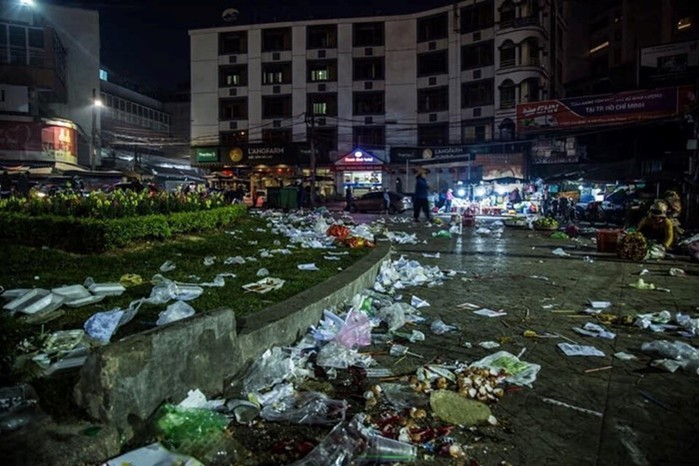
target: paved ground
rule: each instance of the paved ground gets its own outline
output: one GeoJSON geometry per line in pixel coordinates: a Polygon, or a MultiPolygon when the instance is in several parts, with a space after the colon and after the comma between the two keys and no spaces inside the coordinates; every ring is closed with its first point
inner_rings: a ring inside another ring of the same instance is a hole
{"type": "MultiPolygon", "coordinates": [[[[607,311],[619,316],[665,310],[696,315],[699,308],[699,266],[683,259],[657,261],[640,264],[618,259],[613,255],[597,253],[592,241],[550,240],[549,233],[506,228],[500,237],[478,234],[475,228],[465,228],[463,234],[449,239],[431,237],[436,228],[417,224],[389,224],[389,228],[415,232],[427,243],[415,245],[396,245],[396,252],[430,265],[460,272],[441,287],[424,287],[405,290],[428,301],[432,306],[420,309],[427,317],[441,316],[447,323],[459,325],[462,331],[441,336],[429,334],[425,342],[411,345],[411,351],[431,357],[472,361],[494,352],[476,345],[485,340],[502,341],[501,349],[517,354],[524,349],[523,360],[543,366],[533,388],[507,394],[492,410],[503,425],[471,437],[472,455],[481,465],[494,465],[504,461],[517,465],[623,465],[697,464],[699,409],[697,402],[699,376],[679,372],[672,374],[648,367],[651,357],[640,351],[641,343],[658,339],[682,339],[628,326],[609,326],[618,335],[614,341],[578,335],[570,329],[592,320],[579,314],[592,299],[613,302],[607,311]],[[523,337],[524,330],[557,333],[580,344],[593,345],[604,352],[606,357],[567,357],[555,346],[565,339],[535,339],[523,337]],[[505,317],[485,318],[455,307],[466,302],[509,313],[505,317]],[[644,268],[650,272],[641,278],[671,292],[638,290],[629,286],[644,268]],[[545,397],[601,413],[601,417],[565,407],[543,403],[545,397]],[[619,350],[637,355],[638,360],[622,361],[611,356],[619,350]],[[688,273],[686,277],[669,276],[670,267],[680,267],[688,273]],[[559,258],[550,251],[560,247],[571,255],[559,258]],[[611,369],[589,372],[585,371],[606,366],[611,369]],[[439,252],[439,259],[422,256],[439,252]],[[464,342],[472,342],[473,348],[464,347],[464,342]]],[[[410,357],[403,363],[417,366],[425,361],[410,357]]],[[[370,215],[356,220],[371,221],[370,215]]]]}

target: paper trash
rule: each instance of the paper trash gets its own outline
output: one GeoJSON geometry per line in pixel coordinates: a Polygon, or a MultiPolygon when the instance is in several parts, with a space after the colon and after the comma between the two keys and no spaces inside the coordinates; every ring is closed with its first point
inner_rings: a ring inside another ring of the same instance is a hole
{"type": "Polygon", "coordinates": [[[594,301],[590,300],[589,302],[593,309],[605,309],[611,306],[612,303],[607,301],[594,301]]]}
{"type": "Polygon", "coordinates": [[[413,295],[411,299],[411,305],[416,308],[427,307],[431,306],[428,302],[418,297],[413,295]]]}
{"type": "Polygon", "coordinates": [[[486,317],[499,317],[507,315],[507,312],[503,311],[504,310],[496,311],[490,309],[485,308],[474,311],[474,315],[475,314],[486,317]]]}
{"type": "Polygon", "coordinates": [[[574,327],[572,328],[575,332],[586,336],[597,337],[607,339],[614,339],[616,336],[616,334],[607,330],[603,327],[599,325],[594,323],[588,322],[581,328],[574,327]]]}
{"type": "Polygon", "coordinates": [[[566,343],[559,343],[557,345],[566,356],[587,356],[604,357],[605,355],[603,352],[592,346],[588,346],[566,343]]]}
{"type": "Polygon", "coordinates": [[[303,264],[298,264],[297,267],[299,270],[306,271],[316,271],[321,270],[314,264],[316,263],[305,263],[303,264]]]}
{"type": "Polygon", "coordinates": [[[561,248],[557,248],[551,251],[554,255],[563,257],[564,256],[570,256],[570,254],[566,252],[561,248]]]}
{"type": "Polygon", "coordinates": [[[247,284],[241,287],[247,291],[250,291],[262,294],[279,289],[285,284],[285,280],[276,278],[268,277],[263,279],[256,282],[247,284]]]}
{"type": "Polygon", "coordinates": [[[173,270],[177,267],[176,266],[173,261],[169,260],[165,262],[160,266],[159,271],[165,273],[173,270]]]}

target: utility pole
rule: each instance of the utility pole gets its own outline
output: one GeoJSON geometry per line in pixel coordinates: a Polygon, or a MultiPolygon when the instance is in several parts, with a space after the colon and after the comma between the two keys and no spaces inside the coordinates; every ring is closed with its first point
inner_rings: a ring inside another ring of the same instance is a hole
{"type": "Polygon", "coordinates": [[[311,110],[310,117],[306,115],[306,122],[309,126],[310,152],[311,177],[310,184],[310,199],[309,199],[311,207],[316,207],[315,200],[316,172],[316,164],[315,141],[315,109],[312,101],[309,109],[311,110]]]}

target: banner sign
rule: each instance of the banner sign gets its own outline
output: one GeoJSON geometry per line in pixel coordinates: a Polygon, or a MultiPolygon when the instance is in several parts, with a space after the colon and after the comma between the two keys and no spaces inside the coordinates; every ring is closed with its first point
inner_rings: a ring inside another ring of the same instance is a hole
{"type": "Polygon", "coordinates": [[[631,91],[613,94],[586,96],[574,98],[534,102],[517,105],[517,127],[519,133],[549,131],[603,125],[619,124],[656,119],[678,115],[697,99],[690,86],[646,90],[631,91]]]}
{"type": "Polygon", "coordinates": [[[77,164],[77,133],[73,124],[65,123],[48,124],[44,122],[26,121],[0,121],[0,152],[4,153],[6,157],[18,160],[54,162],[58,161],[77,164]]]}
{"type": "Polygon", "coordinates": [[[471,146],[466,146],[457,145],[453,146],[429,147],[424,148],[406,147],[394,147],[390,149],[390,155],[392,163],[400,163],[408,160],[412,162],[435,160],[443,161],[448,159],[472,160],[475,156],[471,146]]]}
{"type": "Polygon", "coordinates": [[[694,84],[699,74],[699,40],[688,41],[643,48],[639,50],[639,67],[638,71],[639,85],[645,87],[679,84],[694,84]]]}

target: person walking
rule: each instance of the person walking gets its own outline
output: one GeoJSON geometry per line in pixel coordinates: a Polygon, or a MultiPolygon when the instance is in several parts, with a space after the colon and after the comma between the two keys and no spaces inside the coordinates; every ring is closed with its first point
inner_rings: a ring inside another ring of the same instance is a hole
{"type": "Polygon", "coordinates": [[[385,213],[388,214],[390,213],[391,200],[388,188],[384,188],[383,195],[385,213]]]}
{"type": "Polygon", "coordinates": [[[352,190],[350,186],[347,186],[345,192],[345,198],[346,202],[345,211],[350,211],[352,206],[353,201],[353,197],[352,190]]]}
{"type": "Polygon", "coordinates": [[[416,177],[415,191],[413,204],[414,206],[414,221],[419,222],[420,211],[424,212],[428,222],[431,222],[432,220],[429,210],[428,196],[429,192],[429,186],[424,176],[425,172],[424,169],[420,169],[416,177]]]}
{"type": "Polygon", "coordinates": [[[446,192],[445,198],[444,211],[445,213],[450,214],[452,210],[452,206],[454,198],[453,190],[452,188],[448,188],[446,192]]]}

